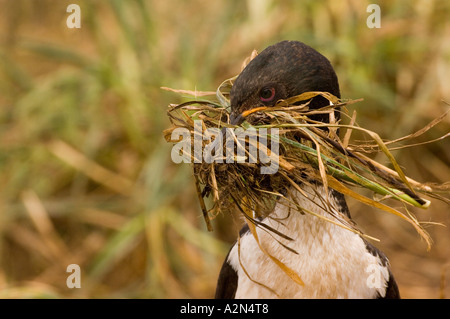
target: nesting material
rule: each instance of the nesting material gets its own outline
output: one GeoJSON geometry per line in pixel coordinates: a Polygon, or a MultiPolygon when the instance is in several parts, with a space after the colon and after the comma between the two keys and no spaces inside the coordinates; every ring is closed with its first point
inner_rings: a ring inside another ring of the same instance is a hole
{"type": "MultiPolygon", "coordinates": [[[[181,94],[194,96],[194,100],[175,105],[169,105],[168,112],[172,127],[164,131],[166,141],[175,143],[172,155],[181,156],[184,162],[192,163],[200,203],[208,229],[212,231],[211,220],[218,213],[238,208],[242,213],[249,225],[267,227],[255,218],[268,215],[276,202],[285,197],[299,213],[312,213],[291,199],[290,192],[294,189],[302,194],[302,185],[321,184],[326,189],[331,188],[365,204],[395,215],[410,223],[430,246],[431,241],[421,224],[407,209],[408,205],[427,209],[431,202],[422,196],[436,197],[447,200],[439,195],[439,191],[448,191],[448,185],[427,185],[407,178],[387,146],[392,144],[382,140],[379,135],[356,124],[355,115],[346,126],[334,120],[335,111],[341,112],[341,118],[345,117],[344,106],[361,100],[341,100],[326,92],[309,92],[278,102],[275,106],[254,108],[240,114],[245,120],[239,127],[230,124],[230,107],[229,94],[234,78],[222,82],[216,92],[197,92],[164,88],[181,94]],[[308,103],[297,105],[299,101],[309,100],[319,94],[330,101],[330,105],[318,110],[309,110],[308,103]],[[364,155],[375,150],[383,153],[394,168],[388,168],[364,155]],[[330,123],[314,122],[308,116],[320,113],[330,114],[330,123]],[[364,143],[351,142],[351,132],[362,131],[368,137],[364,143]],[[256,139],[251,135],[243,139],[238,136],[242,130],[256,134],[256,139]],[[391,206],[396,201],[386,201],[390,198],[399,201],[405,212],[391,206]],[[235,145],[227,148],[234,151],[227,154],[226,141],[233,140],[235,145]],[[270,165],[276,168],[275,172],[263,174],[262,169],[268,169],[270,165]],[[370,190],[372,197],[363,196],[360,189],[370,190]],[[340,140],[338,129],[344,138],[340,140]],[[185,134],[179,134],[180,128],[185,134]],[[191,145],[183,148],[179,145],[191,145]],[[208,196],[211,200],[205,201],[208,196]]],[[[330,210],[330,223],[337,218],[342,226],[360,232],[342,216],[338,216],[330,210]]],[[[441,121],[445,114],[420,131],[424,132],[441,121]]],[[[416,133],[400,140],[416,137],[416,133]]],[[[322,198],[326,204],[329,198],[322,198]]]]}

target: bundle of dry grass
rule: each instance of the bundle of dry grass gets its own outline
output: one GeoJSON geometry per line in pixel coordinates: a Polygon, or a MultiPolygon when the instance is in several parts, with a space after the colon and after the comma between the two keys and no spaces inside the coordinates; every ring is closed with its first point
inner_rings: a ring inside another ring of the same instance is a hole
{"type": "MultiPolygon", "coordinates": [[[[322,184],[325,190],[331,188],[366,204],[395,215],[409,222],[426,241],[430,248],[431,241],[421,224],[407,209],[408,204],[427,209],[431,203],[422,196],[439,198],[448,202],[446,198],[438,194],[442,191],[448,191],[448,185],[435,185],[419,183],[406,176],[389,150],[388,145],[418,136],[431,128],[444,118],[444,114],[419,132],[394,141],[383,141],[378,134],[357,125],[353,116],[349,124],[345,125],[333,120],[336,109],[343,114],[344,106],[361,100],[340,100],[331,94],[322,92],[308,92],[279,102],[273,107],[258,107],[240,114],[246,119],[240,127],[254,130],[259,139],[238,139],[233,132],[238,127],[229,124],[229,94],[234,78],[225,81],[216,92],[196,92],[163,88],[176,92],[195,96],[196,100],[176,105],[169,105],[168,115],[174,127],[165,131],[166,140],[170,142],[180,142],[174,139],[173,133],[176,128],[183,128],[189,131],[188,141],[192,146],[199,131],[208,137],[201,137],[201,148],[210,152],[212,147],[217,147],[217,141],[230,132],[235,143],[232,161],[225,163],[226,152],[215,154],[216,161],[205,162],[192,152],[181,151],[187,162],[194,163],[193,168],[200,204],[209,230],[213,230],[210,221],[218,212],[238,207],[249,223],[268,227],[259,223],[255,216],[266,216],[278,199],[285,198],[301,213],[313,213],[292,200],[290,193],[293,189],[303,194],[302,187],[312,184],[322,184]],[[268,164],[252,157],[251,147],[276,162],[278,170],[273,174],[261,174],[261,168],[268,164]],[[308,100],[319,94],[330,101],[330,105],[318,110],[310,110],[307,104],[295,105],[300,101],[308,100]],[[394,169],[389,168],[369,158],[364,154],[375,150],[383,152],[394,169]],[[361,130],[373,143],[350,143],[351,131],[361,130]],[[330,123],[315,122],[307,116],[320,113],[330,113],[330,123]],[[389,206],[384,200],[388,198],[395,199],[403,204],[404,212],[389,206]],[[363,188],[368,189],[374,194],[374,198],[367,198],[356,191],[363,188]],[[275,142],[279,149],[276,155],[268,146],[271,142],[275,142]],[[212,207],[208,208],[204,200],[209,195],[212,199],[212,207]],[[208,132],[208,128],[216,128],[219,133],[213,136],[208,132]],[[271,129],[278,129],[277,134],[266,134],[271,129]],[[240,149],[244,155],[245,162],[238,156],[240,149]],[[340,140],[338,130],[342,131],[344,138],[340,140]],[[211,99],[197,100],[204,96],[212,97],[211,99]],[[261,143],[259,138],[267,139],[267,143],[261,143]],[[196,120],[201,120],[201,126],[196,125],[196,120]]],[[[353,231],[360,232],[349,223],[340,223],[353,231]]],[[[342,221],[343,216],[338,216],[330,209],[329,214],[342,221]]],[[[321,198],[322,202],[327,203],[327,198],[321,198]]]]}

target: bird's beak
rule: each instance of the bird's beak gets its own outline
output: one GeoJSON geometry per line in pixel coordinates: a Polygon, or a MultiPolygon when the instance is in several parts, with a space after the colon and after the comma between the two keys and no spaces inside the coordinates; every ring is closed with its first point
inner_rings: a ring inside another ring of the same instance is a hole
{"type": "Polygon", "coordinates": [[[243,118],[242,114],[236,114],[232,112],[230,115],[230,124],[238,126],[239,125],[244,121],[244,116],[243,118]]]}

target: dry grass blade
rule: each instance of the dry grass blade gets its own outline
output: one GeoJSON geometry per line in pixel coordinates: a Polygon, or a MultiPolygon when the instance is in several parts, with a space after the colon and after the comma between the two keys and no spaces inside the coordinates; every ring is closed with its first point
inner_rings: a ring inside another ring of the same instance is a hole
{"type": "Polygon", "coordinates": [[[56,156],[67,163],[85,174],[97,182],[121,194],[126,195],[130,194],[134,186],[133,182],[124,177],[110,171],[89,159],[83,154],[64,142],[62,141],[56,140],[48,144],[49,150],[56,156]]]}
{"type": "Polygon", "coordinates": [[[431,239],[424,229],[421,226],[417,220],[405,215],[397,210],[384,204],[368,198],[357,193],[344,186],[344,185],[331,176],[329,176],[329,185],[334,189],[342,193],[342,194],[350,196],[365,204],[382,210],[397,216],[409,222],[416,230],[421,236],[426,241],[428,250],[431,248],[431,239]]]}
{"type": "Polygon", "coordinates": [[[196,176],[195,178],[195,182],[197,194],[200,202],[200,204],[204,219],[206,223],[208,231],[213,231],[212,225],[209,218],[208,211],[206,207],[199,182],[196,176]]]}
{"type": "MultiPolygon", "coordinates": [[[[439,197],[431,187],[408,178],[388,148],[390,141],[383,141],[377,133],[359,126],[356,122],[356,113],[353,114],[350,124],[316,122],[309,119],[309,114],[334,114],[335,110],[360,100],[340,100],[327,92],[308,92],[280,101],[274,107],[257,107],[244,111],[241,115],[245,120],[238,128],[254,130],[260,139],[264,130],[277,129],[278,136],[265,135],[267,144],[254,142],[248,137],[241,142],[234,132],[239,126],[229,125],[229,91],[235,78],[223,82],[217,91],[216,97],[218,101],[191,101],[178,105],[171,105],[168,112],[174,128],[188,129],[191,143],[197,135],[204,135],[210,127],[219,130],[224,137],[229,130],[237,149],[244,149],[244,161],[238,156],[231,157],[234,161],[225,163],[218,161],[203,163],[191,153],[188,157],[198,160],[194,166],[194,172],[201,206],[209,230],[210,228],[209,212],[219,209],[223,211],[237,207],[241,212],[261,249],[295,281],[301,284],[301,279],[278,260],[267,253],[259,241],[256,231],[256,227],[267,227],[253,218],[271,213],[269,208],[293,188],[303,194],[301,185],[315,183],[323,186],[326,191],[330,187],[363,203],[394,215],[410,223],[425,240],[429,248],[431,244],[431,239],[414,216],[408,212],[405,214],[387,204],[363,196],[350,188],[365,188],[377,194],[400,201],[404,205],[411,205],[427,209],[431,202],[421,196],[439,197]],[[350,144],[351,133],[355,129],[367,135],[385,156],[394,169],[390,169],[364,155],[357,146],[350,144]],[[278,166],[278,171],[270,175],[261,174],[260,169],[266,165],[260,158],[255,160],[250,149],[255,148],[262,154],[267,154],[278,166]],[[317,110],[310,110],[307,101],[319,95],[330,101],[330,105],[317,110]],[[268,145],[274,138],[280,147],[276,159],[268,145]],[[344,142],[340,142],[334,131],[345,128],[347,130],[344,142]],[[213,208],[207,209],[202,198],[212,194],[213,208]],[[201,132],[195,131],[195,120],[202,120],[201,132]]],[[[337,224],[346,224],[342,216],[337,215],[324,205],[324,209],[329,211],[330,217],[327,221],[338,220],[337,224]]],[[[436,125],[445,116],[441,116],[420,131],[405,138],[414,137],[436,125]]],[[[202,140],[202,150],[206,150],[212,141],[202,140]]],[[[306,214],[311,212],[294,203],[298,210],[306,214]]],[[[218,151],[228,152],[227,145],[219,145],[218,151]]],[[[327,192],[321,202],[328,203],[327,192]]],[[[219,140],[214,140],[214,147],[218,146],[219,140]]],[[[224,159],[229,157],[216,154],[220,158],[224,159]]],[[[349,230],[360,232],[349,226],[349,230]]],[[[167,130],[166,137],[173,131],[167,130]]]]}
{"type": "Polygon", "coordinates": [[[279,298],[281,298],[281,296],[274,290],[266,285],[263,284],[253,279],[250,275],[246,269],[245,265],[243,265],[241,258],[241,250],[240,237],[238,237],[238,255],[239,263],[242,269],[249,280],[258,285],[262,287],[263,287],[271,292],[279,298]]]}
{"type": "Polygon", "coordinates": [[[67,251],[67,248],[63,241],[54,228],[52,221],[51,221],[45,208],[36,193],[32,191],[24,191],[22,194],[22,200],[31,219],[36,228],[41,235],[48,249],[52,254],[54,258],[61,259],[67,251]]]}
{"type": "Polygon", "coordinates": [[[177,93],[190,95],[195,97],[200,96],[209,96],[217,94],[215,93],[217,92],[207,91],[200,91],[184,90],[174,89],[166,87],[159,87],[162,89],[168,91],[177,93]]]}
{"type": "MultiPolygon", "coordinates": [[[[424,127],[416,132],[391,141],[384,141],[384,145],[388,146],[397,143],[416,138],[422,135],[441,122],[447,117],[450,112],[450,109],[442,114],[438,117],[434,119],[428,124],[424,127]]],[[[390,147],[390,150],[402,149],[402,148],[418,146],[419,145],[423,145],[428,143],[432,143],[449,137],[450,133],[446,134],[433,140],[425,142],[406,145],[401,146],[397,147],[390,147]]],[[[363,149],[367,152],[374,151],[378,151],[378,144],[366,144],[364,145],[354,145],[353,148],[358,149],[363,149]]]]}

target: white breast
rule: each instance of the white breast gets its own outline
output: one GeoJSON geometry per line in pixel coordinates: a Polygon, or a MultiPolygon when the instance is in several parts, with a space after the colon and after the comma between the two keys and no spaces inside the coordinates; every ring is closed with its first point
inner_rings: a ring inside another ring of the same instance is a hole
{"type": "MultiPolygon", "coordinates": [[[[279,202],[275,207],[271,217],[262,221],[293,239],[292,241],[281,238],[260,228],[257,232],[261,244],[268,253],[278,259],[298,274],[304,283],[303,287],[295,282],[259,248],[252,234],[248,232],[240,238],[240,259],[238,253],[238,244],[233,247],[228,258],[228,263],[238,272],[238,286],[235,298],[374,298],[377,294],[384,296],[389,274],[387,266],[383,266],[379,257],[373,255],[367,251],[365,243],[359,235],[351,231],[307,213],[302,214],[285,203],[279,202]],[[297,254],[290,251],[277,242],[274,237],[284,244],[295,250],[297,254]]],[[[316,194],[311,188],[307,188],[308,199],[299,193],[294,192],[298,203],[303,207],[319,215],[336,220],[314,201],[319,201],[316,194]]],[[[337,212],[336,206],[331,209],[337,212]]]]}

